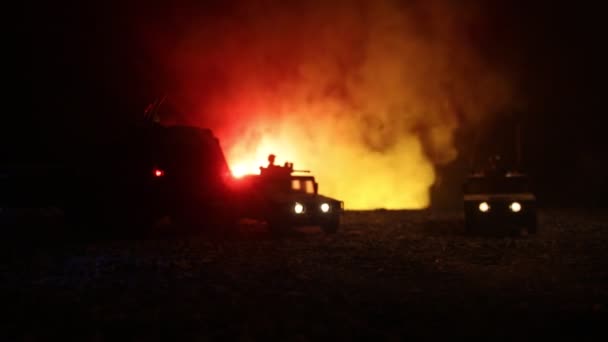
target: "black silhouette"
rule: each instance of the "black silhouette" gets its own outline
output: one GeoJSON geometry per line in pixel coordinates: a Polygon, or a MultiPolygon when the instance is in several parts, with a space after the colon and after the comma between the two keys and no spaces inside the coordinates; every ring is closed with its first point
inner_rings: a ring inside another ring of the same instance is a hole
{"type": "Polygon", "coordinates": [[[524,173],[516,171],[510,171],[501,161],[500,156],[493,156],[488,160],[488,164],[481,171],[470,174],[467,178],[463,187],[464,201],[465,226],[468,232],[490,232],[498,226],[504,225],[527,229],[531,233],[535,233],[537,229],[536,196],[532,190],[529,177],[524,173]]]}
{"type": "Polygon", "coordinates": [[[320,226],[325,233],[334,233],[339,229],[340,217],[343,211],[343,202],[329,197],[318,194],[318,184],[313,176],[297,174],[310,172],[303,170],[294,170],[293,163],[286,162],[283,166],[274,165],[275,156],[271,154],[268,158],[270,164],[266,167],[260,167],[260,175],[250,175],[246,176],[238,182],[243,205],[243,215],[247,217],[266,221],[272,232],[279,233],[287,233],[292,226],[320,226]]]}

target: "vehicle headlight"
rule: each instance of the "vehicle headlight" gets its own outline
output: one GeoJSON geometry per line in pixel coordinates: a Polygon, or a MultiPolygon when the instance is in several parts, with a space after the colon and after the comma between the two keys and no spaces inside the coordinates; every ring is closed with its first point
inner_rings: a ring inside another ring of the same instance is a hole
{"type": "Polygon", "coordinates": [[[325,213],[329,212],[330,208],[330,205],[328,203],[324,203],[322,204],[321,204],[320,208],[323,213],[325,213]]]}
{"type": "Polygon", "coordinates": [[[304,211],[304,206],[301,204],[296,202],[294,206],[294,212],[297,214],[302,214],[304,211]]]}
{"type": "Polygon", "coordinates": [[[481,202],[478,207],[481,212],[488,212],[490,209],[490,205],[486,202],[481,202]]]}
{"type": "Polygon", "coordinates": [[[517,213],[515,212],[520,212],[522,208],[522,205],[518,202],[512,202],[509,207],[511,211],[517,213]]]}

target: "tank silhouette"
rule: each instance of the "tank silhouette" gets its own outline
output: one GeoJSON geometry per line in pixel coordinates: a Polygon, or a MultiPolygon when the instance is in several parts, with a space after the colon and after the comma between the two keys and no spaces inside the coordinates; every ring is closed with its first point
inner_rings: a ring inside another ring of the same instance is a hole
{"type": "Polygon", "coordinates": [[[162,125],[158,119],[159,107],[164,103],[163,99],[153,103],[146,109],[144,118],[132,125],[115,132],[105,141],[83,147],[80,154],[70,165],[69,185],[66,194],[66,218],[72,227],[85,231],[102,231],[114,228],[133,231],[148,230],[158,219],[169,217],[176,228],[199,229],[226,229],[234,225],[237,219],[236,200],[229,183],[233,179],[218,139],[210,129],[184,125],[162,125]]]}
{"type": "Polygon", "coordinates": [[[317,180],[306,170],[294,170],[293,163],[286,163],[282,166],[274,164],[275,156],[271,154],[268,158],[269,163],[266,167],[260,166],[260,175],[247,175],[236,182],[243,199],[243,216],[254,219],[266,221],[270,230],[275,233],[284,233],[297,226],[318,226],[326,233],[335,233],[339,229],[340,221],[344,205],[342,201],[319,194],[317,180]]]}
{"type": "Polygon", "coordinates": [[[71,221],[84,229],[96,225],[92,229],[103,229],[119,225],[128,229],[147,228],[161,218],[168,217],[180,227],[202,229],[223,228],[235,222],[235,205],[229,184],[231,174],[219,142],[211,130],[192,126],[163,126],[155,122],[150,122],[129,130],[127,134],[97,148],[94,152],[89,150],[86,156],[75,165],[66,213],[71,221]]]}

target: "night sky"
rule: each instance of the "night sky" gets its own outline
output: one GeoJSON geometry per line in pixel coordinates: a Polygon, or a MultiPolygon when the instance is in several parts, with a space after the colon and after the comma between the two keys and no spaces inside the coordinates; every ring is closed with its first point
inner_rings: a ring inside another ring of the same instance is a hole
{"type": "MultiPolygon", "coordinates": [[[[456,132],[456,144],[460,156],[448,164],[439,166],[438,171],[452,193],[473,155],[480,157],[494,150],[509,151],[512,146],[512,135],[505,133],[505,126],[511,131],[517,121],[523,126],[523,164],[536,180],[540,200],[549,205],[606,205],[604,194],[608,193],[605,130],[602,121],[606,114],[605,93],[605,55],[602,50],[604,32],[600,10],[594,5],[584,5],[573,2],[535,1],[532,5],[525,1],[462,1],[463,6],[480,9],[479,20],[468,26],[468,39],[475,52],[515,80],[519,103],[506,113],[492,113],[479,125],[461,125],[456,132]]],[[[167,91],[178,87],[164,66],[151,51],[151,32],[166,32],[163,43],[154,47],[170,50],[170,38],[186,26],[173,25],[180,20],[178,8],[195,8],[204,20],[230,16],[239,3],[220,1],[200,2],[196,5],[173,2],[157,6],[143,1],[127,4],[82,4],[65,6],[58,4],[32,4],[25,11],[25,20],[18,24],[24,64],[20,69],[27,101],[15,112],[7,113],[2,128],[5,160],[52,157],[60,158],[74,142],[100,137],[140,118],[145,105],[167,91]]],[[[436,1],[440,7],[453,8],[456,1],[436,1]]],[[[402,1],[399,6],[408,6],[416,1],[402,1]]],[[[272,6],[273,1],[263,1],[264,6],[272,6]]],[[[437,198],[450,198],[444,193],[437,198]]]]}

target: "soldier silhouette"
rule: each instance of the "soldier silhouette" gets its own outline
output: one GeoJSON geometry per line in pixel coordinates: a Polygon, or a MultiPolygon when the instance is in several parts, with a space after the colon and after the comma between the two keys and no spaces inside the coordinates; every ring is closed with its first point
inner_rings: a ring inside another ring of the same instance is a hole
{"type": "Polygon", "coordinates": [[[261,170],[263,174],[272,175],[277,175],[280,171],[280,166],[276,165],[275,162],[276,156],[273,154],[269,154],[268,159],[267,157],[268,163],[269,164],[265,167],[260,167],[261,170]]]}
{"type": "Polygon", "coordinates": [[[265,167],[260,167],[262,173],[269,175],[278,176],[289,176],[293,170],[293,164],[285,162],[284,166],[276,165],[275,163],[276,157],[273,153],[268,156],[268,166],[264,168],[265,167]]]}
{"type": "Polygon", "coordinates": [[[270,154],[268,157],[268,163],[269,161],[268,168],[276,167],[275,162],[276,156],[274,154],[270,154]]]}

